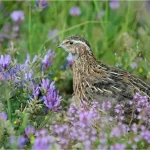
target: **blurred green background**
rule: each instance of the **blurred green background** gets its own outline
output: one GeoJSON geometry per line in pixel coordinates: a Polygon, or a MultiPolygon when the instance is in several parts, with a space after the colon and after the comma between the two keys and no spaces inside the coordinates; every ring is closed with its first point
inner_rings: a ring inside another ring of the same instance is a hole
{"type": "MultiPolygon", "coordinates": [[[[98,60],[106,64],[114,66],[127,70],[132,73],[149,82],[150,78],[150,21],[149,17],[150,13],[150,1],[132,1],[128,0],[122,1],[117,0],[115,1],[98,1],[94,0],[88,1],[54,1],[39,0],[35,1],[0,1],[0,53],[11,53],[21,61],[26,57],[26,53],[29,53],[32,57],[39,53],[44,55],[48,49],[50,49],[55,52],[57,56],[54,61],[53,72],[54,70],[54,79],[59,82],[60,78],[59,72],[65,72],[66,68],[65,66],[66,62],[67,53],[62,50],[57,48],[58,43],[62,41],[66,37],[72,35],[77,35],[85,37],[88,40],[92,47],[94,54],[98,60]]],[[[65,79],[71,78],[70,74],[65,76],[65,79]]],[[[67,70],[70,70],[69,66],[67,70]]]]}

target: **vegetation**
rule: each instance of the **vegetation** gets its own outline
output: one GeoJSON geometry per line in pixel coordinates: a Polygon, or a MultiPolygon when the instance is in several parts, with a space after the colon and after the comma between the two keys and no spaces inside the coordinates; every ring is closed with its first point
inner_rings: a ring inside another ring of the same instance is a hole
{"type": "Polygon", "coordinates": [[[72,63],[71,57],[61,49],[57,49],[57,45],[66,37],[72,35],[79,35],[84,37],[90,42],[94,54],[99,61],[128,71],[134,74],[146,82],[150,83],[150,44],[149,39],[150,35],[150,23],[149,19],[150,7],[150,1],[121,1],[117,0],[103,1],[53,1],[39,0],[35,1],[0,1],[0,49],[1,53],[0,58],[0,149],[33,149],[37,150],[44,149],[107,149],[115,150],[134,149],[150,149],[149,145],[150,141],[150,104],[148,98],[137,93],[131,103],[133,110],[133,116],[128,125],[123,123],[125,115],[123,109],[124,105],[116,105],[115,112],[116,116],[109,116],[109,110],[112,104],[106,101],[101,104],[94,102],[90,109],[86,110],[86,103],[79,108],[72,102],[71,98],[73,93],[72,86],[72,73],[71,69],[72,63]]]}

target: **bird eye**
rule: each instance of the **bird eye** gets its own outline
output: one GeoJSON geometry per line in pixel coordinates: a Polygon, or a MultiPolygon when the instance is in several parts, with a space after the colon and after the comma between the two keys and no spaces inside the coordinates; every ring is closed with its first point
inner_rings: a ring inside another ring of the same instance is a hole
{"type": "Polygon", "coordinates": [[[72,42],[71,40],[69,44],[72,45],[73,44],[73,40],[72,42]]]}

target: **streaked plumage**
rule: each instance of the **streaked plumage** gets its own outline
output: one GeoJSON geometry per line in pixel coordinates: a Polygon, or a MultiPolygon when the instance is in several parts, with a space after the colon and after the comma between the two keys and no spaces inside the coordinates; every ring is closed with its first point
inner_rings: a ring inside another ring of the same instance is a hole
{"type": "MultiPolygon", "coordinates": [[[[89,103],[92,101],[97,101],[101,103],[103,101],[110,101],[114,104],[121,103],[126,105],[124,106],[127,106],[129,101],[133,99],[134,94],[137,92],[150,98],[150,85],[147,84],[133,75],[123,70],[122,70],[105,65],[102,63],[97,61],[94,56],[90,45],[87,40],[81,37],[77,36],[71,36],[66,39],[61,43],[59,47],[61,47],[67,51],[68,52],[72,54],[75,59],[73,66],[73,87],[75,96],[78,102],[76,103],[80,104],[83,100],[90,102],[89,103]]],[[[128,107],[124,109],[129,109],[128,107]]]]}

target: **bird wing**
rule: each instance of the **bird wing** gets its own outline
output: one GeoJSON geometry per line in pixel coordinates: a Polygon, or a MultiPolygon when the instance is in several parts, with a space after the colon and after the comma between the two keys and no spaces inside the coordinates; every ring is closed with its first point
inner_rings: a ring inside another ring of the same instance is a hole
{"type": "Polygon", "coordinates": [[[130,86],[133,90],[134,88],[134,93],[137,92],[143,94],[141,95],[145,95],[150,98],[150,85],[149,85],[137,77],[123,70],[115,68],[110,68],[110,71],[109,72],[110,78],[113,78],[116,73],[116,77],[114,80],[115,82],[115,79],[116,79],[116,83],[119,79],[122,84],[126,84],[130,86]]]}
{"type": "Polygon", "coordinates": [[[85,82],[88,82],[83,84],[86,85],[85,90],[86,95],[88,95],[88,100],[90,95],[91,99],[99,100],[101,96],[101,101],[105,99],[114,99],[114,101],[121,101],[132,100],[136,92],[141,93],[139,94],[145,95],[150,98],[150,85],[146,84],[146,83],[139,79],[135,76],[123,70],[117,68],[109,67],[101,63],[100,63],[97,65],[90,69],[93,70],[93,74],[85,78],[85,82]]]}

